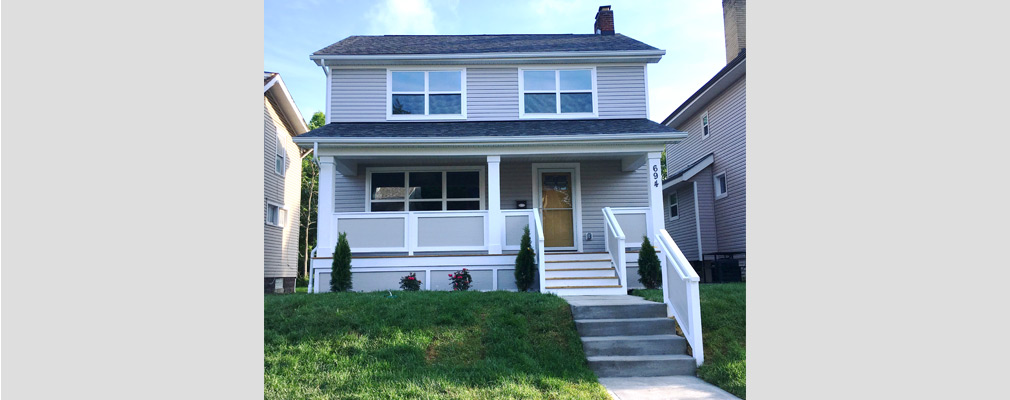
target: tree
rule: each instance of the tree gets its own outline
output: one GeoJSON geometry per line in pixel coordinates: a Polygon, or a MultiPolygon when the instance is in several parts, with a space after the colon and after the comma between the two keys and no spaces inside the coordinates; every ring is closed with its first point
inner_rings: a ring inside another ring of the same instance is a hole
{"type": "MultiPolygon", "coordinates": [[[[319,169],[309,150],[302,155],[301,197],[299,241],[299,263],[303,268],[300,274],[303,279],[308,276],[311,252],[316,246],[316,215],[318,207],[318,179],[319,169]]],[[[311,130],[318,128],[325,124],[325,113],[316,111],[307,126],[311,130]]]]}
{"type": "Polygon", "coordinates": [[[655,289],[660,287],[662,279],[661,270],[661,263],[653,247],[649,241],[648,237],[644,237],[639,254],[638,263],[639,282],[643,284],[648,289],[655,289]]]}
{"type": "Polygon", "coordinates": [[[532,284],[534,279],[535,267],[533,251],[531,247],[531,241],[529,227],[530,226],[526,225],[521,240],[520,249],[515,262],[515,268],[514,272],[517,289],[522,292],[528,291],[532,284]]]}
{"type": "Polygon", "coordinates": [[[337,244],[333,256],[330,285],[333,292],[349,291],[352,287],[351,274],[351,251],[346,236],[346,232],[340,232],[337,244]]]}
{"type": "Polygon", "coordinates": [[[667,163],[666,152],[665,149],[662,153],[661,160],[660,159],[661,167],[661,174],[664,180],[666,179],[667,175],[667,163]]]}

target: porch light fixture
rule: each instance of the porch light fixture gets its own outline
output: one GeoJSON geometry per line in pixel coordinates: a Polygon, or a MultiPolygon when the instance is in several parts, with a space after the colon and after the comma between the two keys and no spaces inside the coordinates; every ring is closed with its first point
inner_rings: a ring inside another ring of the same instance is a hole
{"type": "Polygon", "coordinates": [[[519,209],[527,209],[528,207],[528,201],[526,200],[516,200],[516,208],[519,209]]]}

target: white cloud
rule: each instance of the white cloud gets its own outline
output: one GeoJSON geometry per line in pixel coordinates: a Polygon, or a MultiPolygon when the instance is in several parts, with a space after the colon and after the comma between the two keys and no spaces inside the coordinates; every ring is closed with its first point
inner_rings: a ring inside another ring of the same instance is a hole
{"type": "Polygon", "coordinates": [[[437,34],[435,19],[435,13],[429,0],[386,0],[372,8],[367,17],[370,21],[370,29],[372,34],[437,34]]]}

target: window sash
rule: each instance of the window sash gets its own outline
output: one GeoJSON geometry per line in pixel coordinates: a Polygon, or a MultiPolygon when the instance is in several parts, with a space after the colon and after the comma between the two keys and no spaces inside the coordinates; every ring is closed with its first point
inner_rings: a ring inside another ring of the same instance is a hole
{"type": "Polygon", "coordinates": [[[387,115],[393,118],[404,118],[429,117],[434,116],[440,118],[465,116],[465,111],[466,103],[464,94],[465,90],[465,77],[464,70],[390,70],[388,77],[390,81],[389,86],[387,104],[388,110],[387,115]],[[394,103],[394,97],[399,95],[419,95],[423,96],[423,113],[394,113],[393,105],[394,103]],[[423,84],[424,90],[420,91],[398,90],[394,90],[394,76],[399,73],[423,73],[423,84]],[[459,96],[459,110],[454,113],[432,113],[431,106],[431,95],[455,95],[459,96]],[[430,90],[430,73],[437,73],[448,73],[453,72],[457,74],[459,78],[459,90],[430,90]]]}
{"type": "Polygon", "coordinates": [[[669,196],[669,205],[670,219],[674,219],[679,217],[679,204],[678,197],[677,193],[674,193],[669,196]]]}
{"type": "Polygon", "coordinates": [[[540,69],[520,69],[520,77],[524,80],[520,88],[523,104],[521,111],[523,115],[538,116],[589,115],[596,115],[597,109],[595,98],[596,91],[593,68],[579,68],[575,69],[552,69],[548,70],[540,69]],[[589,71],[589,89],[562,89],[561,74],[564,71],[589,71]],[[525,73],[529,72],[544,72],[549,71],[554,72],[554,89],[526,89],[525,73]],[[554,112],[527,111],[526,96],[535,94],[554,94],[554,112]],[[563,111],[564,105],[561,97],[566,94],[588,94],[592,95],[589,111],[563,111]]]}
{"type": "Polygon", "coordinates": [[[482,170],[478,168],[471,169],[420,169],[369,171],[368,196],[368,207],[367,212],[391,212],[382,210],[373,211],[371,204],[382,203],[396,203],[403,204],[402,211],[411,211],[411,203],[438,203],[442,206],[439,211],[449,210],[449,203],[477,202],[479,207],[475,210],[482,210],[485,196],[482,183],[482,170]],[[410,175],[420,173],[434,173],[440,173],[441,179],[441,198],[410,198],[411,188],[416,186],[410,182],[410,175]],[[373,199],[375,188],[372,177],[376,174],[399,174],[403,176],[404,186],[404,198],[382,199],[373,199]],[[449,197],[448,193],[449,187],[447,175],[453,172],[477,172],[477,187],[478,197],[449,197]]]}
{"type": "Polygon", "coordinates": [[[276,142],[275,155],[276,153],[275,162],[275,171],[277,174],[284,175],[286,164],[286,153],[281,140],[279,136],[276,142]]]}
{"type": "Polygon", "coordinates": [[[728,191],[728,184],[725,172],[713,176],[714,178],[715,194],[717,198],[727,195],[728,191]]]}

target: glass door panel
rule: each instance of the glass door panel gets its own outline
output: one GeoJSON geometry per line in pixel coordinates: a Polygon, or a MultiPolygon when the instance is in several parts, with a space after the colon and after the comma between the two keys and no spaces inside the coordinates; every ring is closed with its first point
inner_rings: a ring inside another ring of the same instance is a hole
{"type": "Polygon", "coordinates": [[[543,218],[545,241],[545,247],[575,247],[574,236],[574,207],[572,181],[572,172],[542,172],[541,177],[541,205],[543,212],[543,218]]]}

